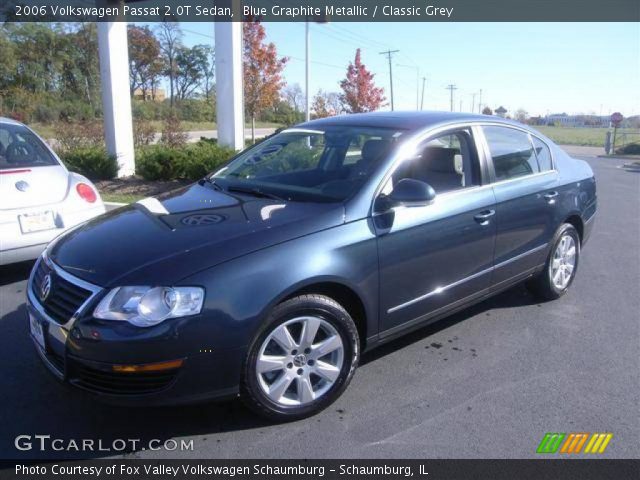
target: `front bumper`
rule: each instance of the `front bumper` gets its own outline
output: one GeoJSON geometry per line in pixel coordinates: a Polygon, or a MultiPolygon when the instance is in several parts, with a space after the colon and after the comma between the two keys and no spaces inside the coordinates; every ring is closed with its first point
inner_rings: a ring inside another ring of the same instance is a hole
{"type": "MultiPolygon", "coordinates": [[[[43,348],[32,334],[34,347],[46,367],[60,380],[110,403],[125,405],[167,405],[193,403],[211,400],[231,398],[237,395],[241,369],[246,347],[220,350],[208,349],[179,357],[183,362],[179,368],[149,372],[123,372],[114,370],[114,365],[146,364],[158,362],[162,354],[155,345],[153,358],[144,359],[145,346],[143,341],[137,342],[124,337],[120,339],[112,337],[107,345],[101,340],[87,341],[76,337],[80,334],[80,329],[74,328],[75,316],[63,325],[50,316],[33,292],[33,272],[27,290],[27,307],[29,322],[33,319],[41,325],[44,341],[43,348]],[[126,361],[104,361],[105,349],[111,347],[109,358],[126,361]]],[[[168,350],[166,361],[177,360],[175,342],[181,342],[180,338],[173,338],[167,341],[174,342],[168,350]]],[[[34,269],[38,269],[39,260],[34,269]]]]}

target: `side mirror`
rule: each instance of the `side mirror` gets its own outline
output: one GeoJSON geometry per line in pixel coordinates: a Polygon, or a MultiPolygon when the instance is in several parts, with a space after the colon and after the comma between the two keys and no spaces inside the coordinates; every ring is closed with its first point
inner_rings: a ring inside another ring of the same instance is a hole
{"type": "Polygon", "coordinates": [[[401,180],[397,183],[389,197],[392,202],[397,205],[414,206],[419,206],[426,205],[432,202],[436,196],[436,191],[427,183],[419,180],[408,178],[406,178],[401,180]]]}

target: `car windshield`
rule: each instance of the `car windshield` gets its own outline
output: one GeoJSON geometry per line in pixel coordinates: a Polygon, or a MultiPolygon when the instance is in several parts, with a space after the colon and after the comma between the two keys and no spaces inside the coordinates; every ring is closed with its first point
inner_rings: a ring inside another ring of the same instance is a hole
{"type": "Polygon", "coordinates": [[[365,182],[374,168],[390,151],[402,132],[395,129],[376,128],[334,125],[315,129],[288,129],[270,138],[242,153],[223,168],[213,174],[209,180],[224,189],[256,195],[276,197],[296,201],[338,202],[347,199],[365,182]]]}
{"type": "Polygon", "coordinates": [[[58,165],[56,160],[39,138],[28,129],[21,125],[6,123],[0,123],[0,170],[14,169],[16,168],[58,165]]]}

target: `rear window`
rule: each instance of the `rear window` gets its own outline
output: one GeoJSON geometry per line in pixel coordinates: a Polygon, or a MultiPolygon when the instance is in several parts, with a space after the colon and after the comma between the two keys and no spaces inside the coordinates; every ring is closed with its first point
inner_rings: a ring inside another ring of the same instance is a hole
{"type": "Polygon", "coordinates": [[[553,168],[550,149],[543,141],[532,135],[532,138],[538,161],[541,171],[545,171],[552,170],[553,168]]]}
{"type": "Polygon", "coordinates": [[[506,127],[497,127],[491,126],[483,128],[490,151],[497,181],[512,179],[540,172],[539,171],[538,162],[528,134],[518,130],[506,127]]]}
{"type": "Polygon", "coordinates": [[[19,125],[0,123],[0,170],[14,169],[17,168],[58,165],[57,161],[45,146],[40,139],[29,130],[23,126],[19,125]]]}

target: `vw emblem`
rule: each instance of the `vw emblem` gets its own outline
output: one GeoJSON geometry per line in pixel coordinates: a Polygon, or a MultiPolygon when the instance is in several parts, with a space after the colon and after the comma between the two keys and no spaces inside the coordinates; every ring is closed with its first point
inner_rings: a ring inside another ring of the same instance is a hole
{"type": "Polygon", "coordinates": [[[44,302],[48,297],[50,293],[51,289],[51,286],[52,282],[50,274],[47,274],[43,279],[41,284],[40,287],[40,295],[39,293],[40,300],[44,302]]]}
{"type": "Polygon", "coordinates": [[[219,223],[225,219],[225,217],[221,215],[215,214],[191,214],[193,215],[186,216],[181,219],[181,224],[188,226],[193,226],[210,225],[219,223]]]}
{"type": "Polygon", "coordinates": [[[29,190],[30,186],[26,181],[21,181],[23,180],[16,182],[15,185],[16,189],[22,192],[29,190]]]}

